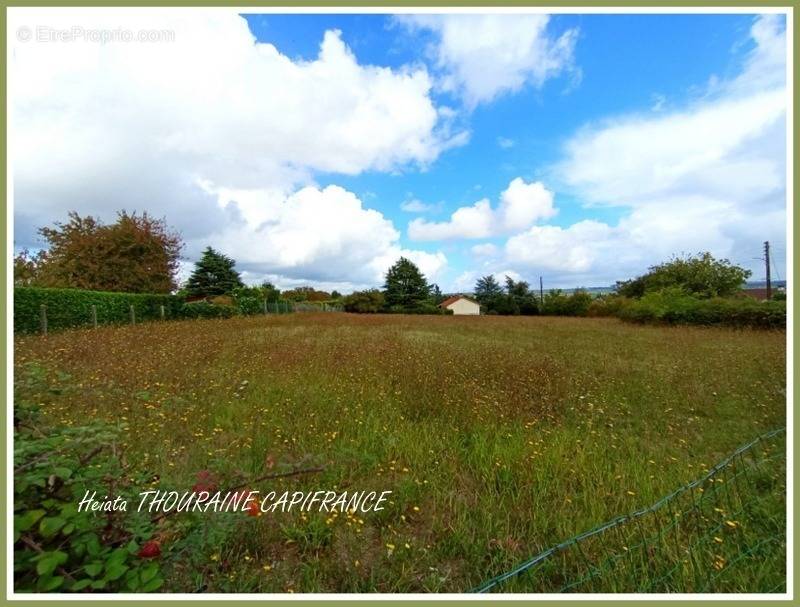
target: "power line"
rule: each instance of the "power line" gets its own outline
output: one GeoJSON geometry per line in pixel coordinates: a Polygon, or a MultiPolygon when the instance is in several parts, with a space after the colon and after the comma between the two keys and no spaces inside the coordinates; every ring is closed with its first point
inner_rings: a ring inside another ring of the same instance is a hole
{"type": "Polygon", "coordinates": [[[779,281],[783,280],[781,278],[780,272],[779,274],[777,263],[775,262],[774,255],[771,260],[773,268],[778,279],[779,281]]]}

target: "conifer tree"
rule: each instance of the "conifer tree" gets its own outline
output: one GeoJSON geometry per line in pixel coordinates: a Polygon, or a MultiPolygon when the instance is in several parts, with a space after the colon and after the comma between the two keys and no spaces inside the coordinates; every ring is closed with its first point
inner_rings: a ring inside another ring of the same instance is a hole
{"type": "Polygon", "coordinates": [[[209,246],[205,250],[200,260],[196,262],[195,268],[186,285],[187,295],[194,297],[206,297],[231,294],[235,288],[244,286],[238,272],[234,269],[235,261],[209,246]]]}
{"type": "Polygon", "coordinates": [[[410,311],[421,307],[428,303],[431,288],[425,277],[416,265],[405,257],[401,257],[387,272],[384,288],[384,294],[386,305],[390,308],[394,307],[410,311]]]}

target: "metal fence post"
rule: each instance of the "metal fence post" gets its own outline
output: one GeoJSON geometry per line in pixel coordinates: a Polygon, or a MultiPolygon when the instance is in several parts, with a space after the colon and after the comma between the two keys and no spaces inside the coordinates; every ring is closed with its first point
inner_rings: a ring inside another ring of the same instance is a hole
{"type": "Polygon", "coordinates": [[[96,329],[98,325],[96,305],[92,304],[94,305],[91,305],[91,313],[93,329],[94,328],[96,329]]]}
{"type": "Polygon", "coordinates": [[[161,320],[164,320],[165,318],[165,307],[162,303],[162,305],[160,305],[160,316],[161,320]]]}
{"type": "Polygon", "coordinates": [[[134,325],[136,324],[135,310],[133,304],[131,304],[130,307],[130,314],[131,324],[134,325]]]}
{"type": "Polygon", "coordinates": [[[42,334],[46,336],[48,331],[48,326],[47,315],[46,311],[47,307],[45,304],[41,304],[40,309],[40,322],[41,330],[42,334]]]}

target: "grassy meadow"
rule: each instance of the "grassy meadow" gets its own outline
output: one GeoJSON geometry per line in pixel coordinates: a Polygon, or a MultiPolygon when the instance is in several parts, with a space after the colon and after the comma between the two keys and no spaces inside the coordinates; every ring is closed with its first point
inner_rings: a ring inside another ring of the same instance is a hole
{"type": "MultiPolygon", "coordinates": [[[[178,515],[165,520],[159,530],[166,570],[164,592],[463,592],[548,547],[614,517],[648,505],[705,471],[736,448],[766,431],[785,425],[785,332],[628,325],[614,319],[531,317],[440,317],[309,313],[278,316],[138,324],[14,338],[16,398],[42,402],[45,417],[59,427],[103,419],[123,429],[122,457],[131,470],[151,480],[147,486],[188,491],[200,470],[210,470],[227,484],[294,467],[321,466],[321,472],[272,480],[253,487],[260,490],[392,490],[387,509],[361,516],[292,512],[250,517],[235,515],[178,515]],[[191,523],[194,540],[185,542],[191,523]],[[24,381],[37,373],[43,381],[24,381]]],[[[781,577],[780,562],[767,571],[752,571],[725,588],[735,590],[762,589],[759,579],[781,577]]],[[[533,577],[516,581],[510,588],[532,592],[545,588],[533,577]]],[[[770,482],[784,483],[779,470],[770,482]]]]}

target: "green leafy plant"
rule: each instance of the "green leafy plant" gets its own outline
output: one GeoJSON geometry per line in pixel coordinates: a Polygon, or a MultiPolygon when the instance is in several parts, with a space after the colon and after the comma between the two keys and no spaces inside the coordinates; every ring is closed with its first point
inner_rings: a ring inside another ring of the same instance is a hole
{"type": "Polygon", "coordinates": [[[747,328],[774,329],[784,328],[786,323],[786,303],[782,301],[773,301],[761,302],[746,298],[722,298],[700,299],[687,293],[682,289],[674,287],[646,294],[641,298],[620,309],[618,313],[621,319],[635,322],[650,323],[709,325],[720,325],[747,328]]]}
{"type": "Polygon", "coordinates": [[[236,309],[232,306],[218,305],[205,301],[200,301],[184,304],[180,309],[180,315],[184,318],[194,319],[199,318],[230,318],[236,313],[236,309]]]}
{"type": "MultiPolygon", "coordinates": [[[[157,590],[163,583],[159,560],[162,548],[152,537],[154,526],[145,515],[115,510],[99,511],[78,507],[87,492],[97,491],[98,500],[131,492],[138,479],[129,475],[114,452],[113,446],[117,440],[117,429],[101,424],[67,427],[47,427],[44,423],[39,404],[23,401],[15,405],[14,428],[14,587],[19,592],[73,592],[114,591],[147,592],[157,590]]],[[[45,381],[45,370],[34,365],[18,380],[30,386],[45,381]]]]}
{"type": "Polygon", "coordinates": [[[546,315],[573,316],[586,316],[592,301],[592,297],[587,291],[579,289],[568,295],[559,289],[555,289],[545,294],[541,312],[546,315]]]}
{"type": "Polygon", "coordinates": [[[631,280],[618,282],[616,286],[617,293],[624,296],[637,298],[651,292],[656,292],[666,288],[677,287],[688,293],[700,298],[727,297],[735,294],[740,291],[743,284],[751,275],[751,271],[733,264],[727,259],[718,260],[709,253],[705,252],[693,256],[675,257],[667,262],[650,267],[647,273],[631,280]]]}
{"type": "Polygon", "coordinates": [[[362,291],[356,291],[344,298],[344,308],[346,312],[361,313],[377,313],[382,311],[385,302],[384,297],[382,292],[376,289],[362,291]]]}

